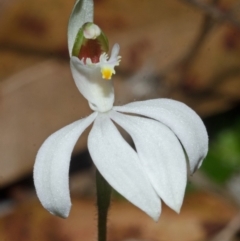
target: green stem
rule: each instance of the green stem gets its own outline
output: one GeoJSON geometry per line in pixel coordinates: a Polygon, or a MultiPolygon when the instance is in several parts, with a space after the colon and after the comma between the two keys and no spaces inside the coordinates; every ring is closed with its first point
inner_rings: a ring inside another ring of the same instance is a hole
{"type": "Polygon", "coordinates": [[[97,198],[98,218],[98,241],[106,241],[107,239],[107,218],[108,210],[110,205],[111,193],[111,187],[107,182],[102,176],[98,170],[96,170],[96,178],[97,198]]]}

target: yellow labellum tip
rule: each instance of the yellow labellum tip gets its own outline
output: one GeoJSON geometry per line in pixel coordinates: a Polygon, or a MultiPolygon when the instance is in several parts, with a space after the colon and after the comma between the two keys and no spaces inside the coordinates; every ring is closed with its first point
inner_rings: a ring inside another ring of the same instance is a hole
{"type": "Polygon", "coordinates": [[[113,72],[112,69],[108,68],[103,68],[105,69],[102,69],[101,73],[102,71],[102,78],[105,79],[110,80],[112,76],[113,72]]]}

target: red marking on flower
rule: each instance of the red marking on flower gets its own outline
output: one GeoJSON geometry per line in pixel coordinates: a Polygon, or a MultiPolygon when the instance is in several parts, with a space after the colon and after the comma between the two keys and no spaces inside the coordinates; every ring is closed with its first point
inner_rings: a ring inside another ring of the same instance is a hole
{"type": "Polygon", "coordinates": [[[78,56],[80,60],[84,59],[83,60],[86,65],[86,59],[89,58],[91,59],[92,63],[98,63],[99,61],[100,55],[102,54],[101,45],[97,42],[99,41],[95,40],[90,39],[88,40],[87,40],[86,44],[81,47],[80,51],[78,56]]]}

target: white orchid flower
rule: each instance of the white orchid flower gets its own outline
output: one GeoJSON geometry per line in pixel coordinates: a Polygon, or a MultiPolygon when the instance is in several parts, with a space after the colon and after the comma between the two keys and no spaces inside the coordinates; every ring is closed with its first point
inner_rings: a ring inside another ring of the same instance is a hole
{"type": "Polygon", "coordinates": [[[110,59],[107,55],[108,43],[105,36],[97,25],[93,24],[93,0],[78,0],[75,5],[69,22],[68,41],[71,60],[70,62],[73,78],[79,90],[88,101],[91,108],[94,112],[89,116],[64,127],[47,138],[38,152],[34,168],[34,181],[37,194],[43,206],[51,213],[65,218],[69,215],[71,204],[69,189],[69,169],[71,154],[75,144],[85,129],[93,123],[88,139],[88,148],[93,161],[98,170],[111,186],[132,203],[145,212],[155,220],[159,218],[161,211],[161,200],[178,213],[182,205],[187,179],[187,160],[188,158],[191,174],[199,168],[208,151],[208,137],[204,124],[196,113],[184,104],[170,99],[158,99],[143,101],[138,101],[122,106],[113,106],[114,100],[114,90],[111,78],[115,72],[114,67],[118,65],[120,60],[119,54],[119,45],[115,44],[112,49],[110,59]],[[121,135],[116,127],[115,122],[129,133],[134,143],[136,150],[131,147],[121,135]]]}

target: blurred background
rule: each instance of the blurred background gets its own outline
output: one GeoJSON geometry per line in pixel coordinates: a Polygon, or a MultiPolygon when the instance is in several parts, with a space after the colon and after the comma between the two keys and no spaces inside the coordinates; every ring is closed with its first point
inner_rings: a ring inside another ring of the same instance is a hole
{"type": "MultiPolygon", "coordinates": [[[[95,21],[103,30],[109,38],[110,46],[117,42],[121,47],[122,61],[114,78],[116,90],[116,104],[120,105],[135,100],[154,98],[172,98],[186,103],[202,117],[207,127],[210,138],[210,151],[201,169],[190,177],[182,210],[180,216],[164,206],[159,222],[155,223],[143,213],[114,193],[109,219],[109,241],[240,241],[240,79],[240,0],[133,0],[129,1],[117,0],[95,0],[95,21]]],[[[31,241],[35,240],[56,241],[96,240],[96,224],[94,168],[86,148],[87,131],[79,140],[74,151],[70,171],[70,182],[73,206],[69,219],[63,220],[53,216],[43,209],[36,197],[32,179],[32,170],[36,154],[43,141],[52,133],[62,127],[91,113],[88,105],[75,86],[70,73],[66,34],[68,19],[75,0],[0,0],[0,240],[9,241],[31,241]]]]}

